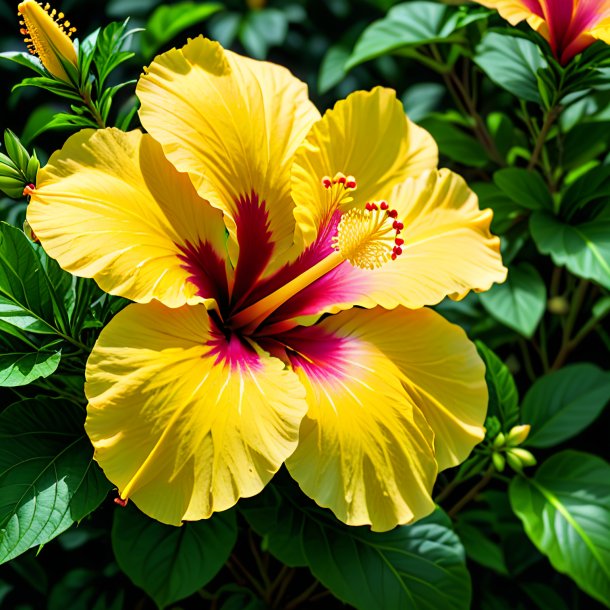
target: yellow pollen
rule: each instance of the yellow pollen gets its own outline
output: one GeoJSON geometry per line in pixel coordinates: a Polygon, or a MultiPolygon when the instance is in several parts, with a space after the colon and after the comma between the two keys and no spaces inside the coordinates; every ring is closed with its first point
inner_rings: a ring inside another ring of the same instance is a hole
{"type": "Polygon", "coordinates": [[[333,245],[351,265],[365,269],[377,269],[390,260],[395,260],[402,252],[401,245],[405,242],[398,237],[403,227],[402,223],[396,220],[396,211],[388,209],[387,202],[367,203],[366,209],[354,208],[343,214],[339,223],[337,235],[333,239],[333,245]]]}

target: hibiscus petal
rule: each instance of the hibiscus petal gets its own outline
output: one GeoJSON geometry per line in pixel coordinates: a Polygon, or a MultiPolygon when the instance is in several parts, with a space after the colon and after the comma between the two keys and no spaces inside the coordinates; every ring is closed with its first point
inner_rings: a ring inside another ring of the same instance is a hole
{"type": "Polygon", "coordinates": [[[486,7],[497,10],[502,17],[514,25],[529,18],[533,15],[542,18],[544,17],[543,9],[539,0],[474,0],[478,3],[486,7]]]}
{"type": "MultiPolygon", "coordinates": [[[[402,255],[376,269],[362,269],[345,262],[300,292],[276,311],[268,322],[276,324],[282,320],[297,319],[303,323],[305,317],[335,312],[358,305],[369,308],[378,305],[390,309],[400,305],[413,309],[438,303],[447,296],[464,296],[471,290],[483,291],[489,289],[494,282],[504,282],[507,271],[501,263],[499,239],[490,233],[491,210],[479,210],[477,197],[467,186],[463,179],[449,170],[427,172],[417,179],[409,179],[395,187],[388,199],[390,206],[396,209],[404,228],[400,235],[404,242],[402,255]]],[[[333,229],[320,233],[326,237],[324,242],[315,242],[315,250],[310,257],[317,253],[328,255],[332,250],[333,229]]],[[[336,224],[337,217],[330,222],[336,224]]]]}
{"type": "Polygon", "coordinates": [[[86,430],[95,448],[95,458],[124,498],[130,498],[143,512],[162,522],[177,525],[183,520],[201,519],[235,504],[238,499],[258,493],[297,445],[299,424],[306,410],[305,392],[296,375],[279,360],[234,337],[228,339],[218,331],[202,305],[170,309],[156,302],[144,305],[131,305],[117,315],[102,332],[87,363],[85,392],[89,400],[86,430]]]}
{"type": "MultiPolygon", "coordinates": [[[[306,494],[322,506],[330,508],[340,520],[350,525],[370,524],[375,531],[384,531],[423,517],[435,508],[430,496],[437,470],[433,448],[433,436],[430,427],[401,384],[401,373],[379,348],[367,339],[367,321],[370,317],[369,311],[356,310],[332,316],[314,327],[300,327],[278,337],[278,341],[285,346],[288,359],[307,390],[308,412],[301,425],[299,446],[285,464],[306,494]]],[[[387,333],[394,333],[397,329],[387,327],[387,333]]]]}
{"type": "Polygon", "coordinates": [[[339,102],[314,125],[302,146],[297,151],[292,171],[292,195],[296,205],[294,214],[305,245],[311,244],[315,239],[321,226],[326,223],[338,207],[343,211],[371,200],[384,198],[396,183],[427,169],[436,167],[438,156],[437,146],[429,134],[406,119],[402,105],[397,99],[394,90],[378,87],[369,92],[358,91],[339,102]],[[355,177],[357,184],[356,190],[343,193],[339,185],[327,190],[321,182],[325,176],[334,177],[338,172],[355,177]]]}
{"type": "Polygon", "coordinates": [[[116,129],[84,130],[70,137],[62,149],[54,154],[40,173],[27,212],[28,221],[47,252],[59,261],[63,268],[78,276],[94,278],[103,290],[141,303],[156,298],[171,307],[201,301],[202,297],[219,299],[226,293],[225,244],[225,229],[221,213],[199,197],[187,177],[178,173],[165,158],[160,146],[149,136],[137,131],[126,133],[116,129]]]}
{"type": "Polygon", "coordinates": [[[273,268],[281,263],[281,254],[292,246],[294,229],[293,205],[290,195],[290,168],[295,150],[320,115],[307,97],[307,87],[286,69],[271,63],[253,60],[222,49],[218,43],[200,37],[190,41],[181,50],[174,49],[157,57],[139,81],[137,91],[142,104],[140,114],[143,125],[162,145],[167,156],[181,172],[188,172],[201,195],[228,215],[227,225],[231,234],[231,258],[235,264],[239,258],[235,290],[237,300],[243,296],[268,264],[273,268]]]}
{"type": "Polygon", "coordinates": [[[466,459],[472,450],[484,437],[483,425],[487,411],[488,393],[485,378],[485,367],[474,346],[460,327],[450,323],[430,309],[408,310],[403,308],[387,311],[377,309],[352,313],[351,318],[346,314],[341,314],[343,320],[342,333],[349,333],[376,346],[400,371],[400,377],[410,397],[424,415],[434,432],[436,459],[440,470],[457,465],[466,459]]]}

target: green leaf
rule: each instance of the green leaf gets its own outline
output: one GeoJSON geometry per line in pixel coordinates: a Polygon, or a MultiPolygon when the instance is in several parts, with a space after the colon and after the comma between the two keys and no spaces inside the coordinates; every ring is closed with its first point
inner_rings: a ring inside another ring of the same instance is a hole
{"type": "Polygon", "coordinates": [[[460,519],[456,525],[456,531],[465,549],[467,557],[475,562],[496,572],[508,576],[508,572],[501,547],[479,528],[472,525],[460,519]]]}
{"type": "Polygon", "coordinates": [[[610,526],[610,465],[599,457],[576,451],[568,450],[554,455],[542,464],[532,479],[517,477],[510,483],[509,496],[513,510],[522,521],[527,534],[541,552],[547,556],[555,569],[570,576],[585,592],[608,606],[610,598],[610,540],[608,533],[610,526]]]}
{"type": "Polygon", "coordinates": [[[565,266],[574,274],[583,278],[594,280],[606,288],[610,289],[610,218],[600,218],[573,225],[567,224],[545,212],[535,212],[530,219],[530,228],[533,239],[541,253],[550,254],[556,266],[565,266]]]}
{"type": "Polygon", "coordinates": [[[527,263],[522,263],[509,269],[507,280],[502,284],[496,284],[488,291],[479,295],[480,301],[489,314],[497,320],[528,338],[532,336],[538,325],[544,313],[546,305],[546,288],[544,282],[535,268],[527,263]]]}
{"type": "Polygon", "coordinates": [[[450,36],[460,24],[460,15],[455,8],[431,2],[404,2],[393,7],[384,18],[371,24],[363,33],[357,42],[345,68],[350,69],[363,62],[410,47],[415,47],[434,42],[439,43],[452,42],[450,36]]]}
{"type": "Polygon", "coordinates": [[[29,53],[23,52],[2,52],[0,55],[0,59],[4,59],[27,67],[33,70],[43,77],[47,74],[39,58],[29,53]]]}
{"type": "Polygon", "coordinates": [[[559,371],[553,372],[537,380],[528,391],[524,398],[522,406],[522,419],[524,423],[529,423],[532,427],[526,442],[528,446],[545,448],[556,445],[578,434],[588,426],[599,416],[610,399],[610,373],[605,371],[590,363],[580,363],[565,367],[559,371]]]}
{"type": "Polygon", "coordinates": [[[607,199],[610,195],[610,166],[600,166],[592,169],[574,181],[568,188],[562,198],[561,203],[561,209],[562,213],[568,214],[583,207],[592,201],[602,198],[607,199]]]}
{"type": "Polygon", "coordinates": [[[141,40],[141,53],[145,59],[152,57],[160,48],[186,29],[203,21],[223,8],[223,4],[216,2],[208,2],[198,3],[186,1],[171,5],[162,5],[157,7],[147,22],[141,40]]]}
{"type": "Polygon", "coordinates": [[[5,387],[13,387],[27,385],[39,378],[45,378],[52,374],[56,370],[59,365],[61,357],[61,351],[47,351],[41,350],[32,352],[5,352],[0,355],[0,386],[5,387]]]}
{"type": "Polygon", "coordinates": [[[465,165],[473,167],[485,167],[489,162],[489,157],[487,153],[477,140],[454,124],[443,118],[442,115],[435,114],[428,117],[420,122],[423,128],[429,131],[438,144],[440,152],[453,160],[465,165]]]}
{"type": "Polygon", "coordinates": [[[490,31],[485,36],[476,50],[474,61],[487,75],[492,81],[517,97],[540,104],[542,103],[538,88],[537,71],[547,65],[538,46],[529,40],[497,32],[490,31]]]}
{"type": "Polygon", "coordinates": [[[116,559],[120,567],[135,584],[143,589],[154,601],[160,609],[190,595],[210,581],[223,566],[231,553],[236,541],[237,533],[235,514],[231,511],[217,513],[209,519],[185,523],[180,527],[165,525],[146,516],[129,504],[126,508],[116,509],[112,530],[112,544],[116,559]]]}
{"type": "Polygon", "coordinates": [[[44,544],[97,508],[107,493],[109,485],[92,459],[93,449],[83,430],[84,411],[58,400],[40,398],[25,400],[10,406],[0,414],[0,563],[6,562],[34,546],[44,544]]]}
{"type": "Polygon", "coordinates": [[[515,222],[519,217],[523,215],[523,210],[515,205],[513,201],[494,184],[487,182],[474,182],[469,184],[470,188],[474,191],[479,199],[480,208],[483,209],[488,207],[493,210],[492,229],[494,233],[504,234],[515,222]]]}
{"type": "Polygon", "coordinates": [[[240,24],[239,37],[240,41],[249,54],[258,59],[265,59],[268,53],[269,48],[283,44],[288,30],[288,21],[285,13],[277,9],[268,8],[260,10],[255,10],[248,12],[240,24]]]}
{"type": "Polygon", "coordinates": [[[63,577],[53,588],[48,600],[47,610],[64,610],[68,608],[72,610],[123,610],[124,591],[109,584],[110,570],[77,568],[67,572],[63,577]]]}
{"type": "Polygon", "coordinates": [[[496,354],[481,342],[477,340],[476,345],[478,352],[487,367],[485,377],[489,392],[489,399],[488,416],[496,416],[502,424],[502,429],[506,432],[519,422],[519,400],[517,388],[514,379],[507,366],[500,360],[496,354]]]}
{"type": "Polygon", "coordinates": [[[523,169],[513,168],[500,169],[494,173],[493,179],[496,185],[514,202],[521,207],[533,210],[548,209],[553,210],[553,201],[547,186],[541,176],[536,172],[523,169]]]}
{"type": "Polygon", "coordinates": [[[403,526],[384,533],[373,532],[367,527],[345,526],[329,512],[303,499],[302,494],[291,496],[283,489],[281,495],[268,487],[264,492],[246,503],[245,516],[267,544],[270,552],[282,559],[286,548],[286,530],[281,523],[285,518],[292,523],[292,545],[301,547],[302,555],[313,575],[338,598],[360,610],[386,610],[390,608],[405,610],[465,610],[470,607],[470,578],[464,563],[464,551],[447,518],[440,510],[410,526],[403,526]],[[252,519],[251,508],[261,504],[276,504],[276,520],[268,519],[264,522],[252,519]],[[278,539],[275,532],[278,526],[282,532],[278,539]]]}
{"type": "Polygon", "coordinates": [[[48,258],[41,248],[34,246],[20,230],[5,223],[0,223],[0,320],[29,332],[47,334],[58,334],[57,321],[67,325],[67,313],[62,302],[67,287],[71,282],[71,276],[60,269],[56,262],[48,258]],[[56,288],[61,296],[55,293],[56,288]]]}

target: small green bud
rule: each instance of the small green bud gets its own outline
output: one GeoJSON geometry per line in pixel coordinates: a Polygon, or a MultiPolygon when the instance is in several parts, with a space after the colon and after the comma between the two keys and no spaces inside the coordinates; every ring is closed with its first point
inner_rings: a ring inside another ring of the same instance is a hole
{"type": "Polygon", "coordinates": [[[10,129],[5,129],[4,136],[4,141],[7,152],[9,156],[19,169],[25,170],[30,159],[30,156],[25,148],[24,148],[19,139],[10,129]]]}
{"type": "Polygon", "coordinates": [[[537,461],[533,454],[529,451],[525,449],[519,448],[513,448],[508,451],[518,459],[519,459],[523,466],[528,467],[536,465],[537,461]]]}
{"type": "Polygon", "coordinates": [[[36,183],[37,173],[40,166],[40,163],[35,152],[34,151],[27,164],[25,174],[27,179],[29,183],[36,183]]]}
{"type": "Polygon", "coordinates": [[[492,461],[495,468],[497,472],[503,472],[505,467],[506,461],[505,457],[502,454],[494,452],[493,454],[492,452],[492,461]]]}
{"type": "Polygon", "coordinates": [[[527,438],[531,429],[531,425],[519,425],[514,427],[508,432],[507,441],[507,445],[511,447],[517,446],[522,444],[527,438]]]}
{"type": "Polygon", "coordinates": [[[512,449],[506,453],[506,459],[508,464],[515,472],[522,473],[523,469],[523,465],[519,459],[512,453],[512,449]]]}
{"type": "Polygon", "coordinates": [[[505,446],[506,442],[506,438],[504,434],[500,431],[494,440],[492,445],[493,449],[499,449],[505,446]]]}
{"type": "Polygon", "coordinates": [[[9,177],[0,176],[0,190],[4,193],[9,197],[14,199],[18,199],[22,197],[24,186],[22,178],[17,179],[9,177]]]}

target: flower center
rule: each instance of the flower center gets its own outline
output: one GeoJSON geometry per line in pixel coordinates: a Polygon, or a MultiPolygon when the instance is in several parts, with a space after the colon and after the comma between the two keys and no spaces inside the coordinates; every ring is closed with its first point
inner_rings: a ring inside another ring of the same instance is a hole
{"type": "MultiPolygon", "coordinates": [[[[323,259],[270,294],[231,317],[228,325],[234,330],[238,330],[243,334],[250,334],[273,312],[295,295],[346,261],[353,266],[370,270],[376,269],[401,255],[404,242],[399,236],[404,226],[397,218],[398,212],[390,207],[386,201],[367,202],[364,209],[354,208],[342,214],[337,229],[337,233],[331,240],[333,251],[323,259]]],[[[343,198],[342,202],[346,202],[345,194],[356,187],[356,179],[339,173],[334,178],[324,177],[321,182],[328,191],[335,189],[334,197],[343,198]]]]}
{"type": "Polygon", "coordinates": [[[354,208],[343,214],[338,226],[338,233],[333,239],[333,246],[354,266],[365,269],[373,269],[378,268],[391,259],[395,260],[402,252],[403,239],[398,237],[403,227],[403,223],[397,220],[397,210],[390,210],[386,201],[368,202],[364,209],[354,208]]]}

